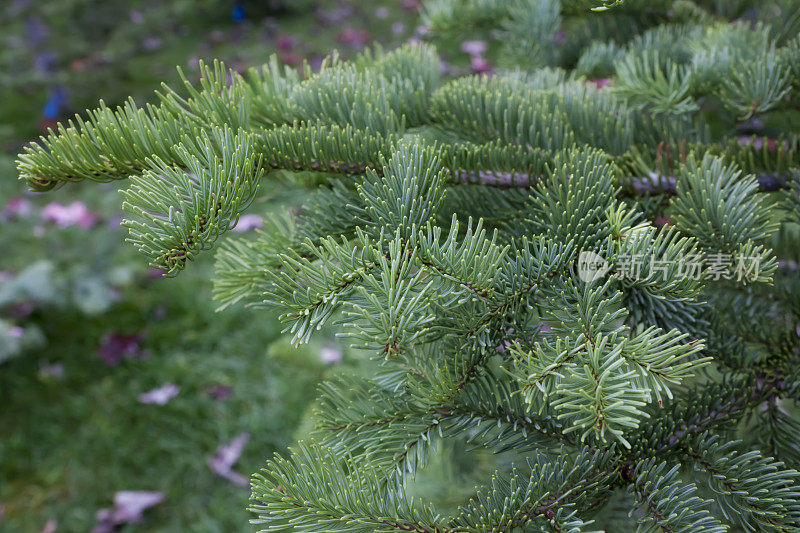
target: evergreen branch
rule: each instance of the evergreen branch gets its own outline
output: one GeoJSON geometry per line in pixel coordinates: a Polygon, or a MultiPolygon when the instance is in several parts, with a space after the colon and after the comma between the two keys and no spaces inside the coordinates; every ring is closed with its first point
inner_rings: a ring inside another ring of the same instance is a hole
{"type": "Polygon", "coordinates": [[[706,307],[701,295],[702,283],[699,273],[691,273],[691,263],[701,257],[694,239],[681,236],[674,228],[657,229],[648,224],[629,225],[633,213],[621,206],[619,210],[608,215],[613,228],[612,235],[616,242],[615,256],[609,259],[615,264],[616,276],[624,296],[624,304],[630,313],[630,319],[633,323],[654,325],[666,330],[677,329],[691,334],[695,337],[703,337],[702,314],[706,307]]]}
{"type": "Polygon", "coordinates": [[[530,525],[543,525],[559,516],[559,509],[565,509],[567,513],[591,501],[616,483],[620,476],[609,453],[593,453],[584,449],[577,455],[562,454],[550,460],[540,457],[528,463],[530,474],[526,475],[514,468],[509,479],[499,475],[493,476],[492,484],[478,493],[469,503],[462,507],[458,516],[451,522],[452,526],[473,531],[509,531],[530,525]]]}
{"type": "Polygon", "coordinates": [[[614,203],[618,188],[614,182],[615,168],[604,153],[596,149],[575,148],[558,155],[554,160],[552,174],[532,191],[526,220],[533,232],[549,236],[562,243],[570,242],[579,250],[591,248],[605,241],[610,233],[606,221],[606,213],[614,203]]]}
{"type": "Polygon", "coordinates": [[[523,530],[586,531],[592,517],[609,531],[622,530],[618,503],[604,510],[615,490],[629,489],[624,504],[641,531],[723,531],[723,525],[677,472],[682,464],[704,473],[722,516],[746,529],[800,530],[798,475],[777,461],[797,459],[796,421],[780,406],[799,397],[796,276],[777,267],[796,261],[799,138],[793,133],[798,95],[798,0],[720,2],[629,0],[602,14],[586,15],[596,0],[429,0],[423,11],[435,39],[447,33],[461,42],[464,28],[485,30],[486,48],[473,42],[463,50],[495,65],[494,76],[465,76],[440,85],[440,59],[428,44],[369,50],[347,63],[332,54],[318,71],[280,68],[276,58],[244,78],[218,64],[201,65],[200,82],[162,91],[160,106],[101,108],[60,128],[20,155],[19,172],[36,189],[49,189],[67,181],[132,179],[124,206],[139,218],[126,222],[134,242],[160,267],[173,274],[230,228],[253,198],[261,175],[290,176],[317,188],[291,217],[268,219],[263,232],[233,239],[218,252],[215,292],[223,307],[242,301],[278,309],[295,342],[307,342],[313,330],[332,325],[385,360],[376,378],[347,377],[322,387],[315,443],[301,444],[288,459],[276,457],[253,483],[254,509],[269,530],[466,532],[523,530]],[[442,438],[457,439],[528,460],[528,468],[502,469],[451,519],[408,499],[405,486],[429,462],[442,438]],[[726,279],[693,279],[683,263],[705,253],[705,278],[721,266],[712,257],[758,261],[752,285],[726,279]],[[737,451],[721,436],[750,414],[746,429],[777,459],[737,451]],[[585,267],[598,257],[618,273],[586,279],[585,267]],[[685,386],[713,356],[719,365],[685,386]],[[644,262],[634,273],[620,273],[637,256],[644,262]]]}
{"type": "Polygon", "coordinates": [[[764,113],[776,107],[783,102],[790,91],[790,82],[789,71],[783,68],[776,56],[774,50],[765,53],[765,58],[758,61],[747,62],[735,71],[731,77],[724,79],[720,91],[720,97],[725,104],[734,111],[740,113],[741,120],[747,120],[755,115],[764,113]]]}
{"type": "Polygon", "coordinates": [[[524,237],[516,248],[514,258],[509,257],[501,266],[502,273],[499,279],[502,289],[473,320],[469,320],[459,324],[455,329],[458,336],[467,340],[478,338],[492,321],[509,314],[514,314],[518,308],[528,309],[538,294],[543,284],[560,275],[573,258],[574,248],[571,243],[563,245],[544,238],[528,239],[524,237]]]}
{"type": "Polygon", "coordinates": [[[563,424],[552,415],[536,416],[530,413],[527,405],[518,393],[519,389],[509,382],[479,378],[471,383],[466,391],[451,405],[438,408],[439,412],[458,417],[461,431],[474,430],[469,440],[483,443],[499,452],[513,450],[520,452],[545,448],[551,448],[555,445],[577,446],[576,440],[570,435],[563,432],[563,424]]]}
{"type": "Polygon", "coordinates": [[[553,416],[537,417],[529,414],[509,383],[500,389],[484,377],[468,378],[470,371],[475,372],[475,365],[460,370],[458,380],[445,387],[435,375],[425,375],[410,395],[379,387],[373,382],[360,378],[340,378],[337,382],[323,385],[317,409],[318,437],[338,453],[347,453],[364,458],[389,476],[395,473],[402,477],[415,471],[426,463],[428,454],[440,438],[471,432],[471,440],[479,441],[500,451],[519,447],[546,446],[552,448],[559,443],[575,444],[573,439],[561,433],[561,425],[553,416]],[[431,388],[431,382],[438,384],[431,388]]]}
{"type": "Polygon", "coordinates": [[[501,0],[472,0],[465,2],[454,0],[435,0],[426,2],[422,14],[422,19],[426,26],[435,32],[443,33],[450,32],[468,26],[474,27],[487,26],[493,27],[499,25],[499,21],[508,13],[508,3],[501,0]]]}
{"type": "Polygon", "coordinates": [[[371,170],[367,170],[366,179],[357,185],[357,190],[364,204],[363,222],[373,226],[375,234],[384,231],[390,234],[397,231],[403,238],[408,239],[416,230],[432,222],[441,202],[444,177],[435,148],[424,148],[419,142],[408,146],[401,143],[382,164],[383,171],[380,175],[371,170]]]}
{"type": "Polygon", "coordinates": [[[622,355],[638,376],[640,383],[639,387],[655,395],[660,404],[662,391],[671,399],[672,393],[668,384],[678,385],[684,380],[694,376],[696,371],[711,361],[711,357],[699,358],[691,357],[703,349],[704,345],[698,341],[682,342],[689,336],[672,330],[665,333],[652,326],[623,345],[624,346],[622,355]]]}
{"type": "Polygon", "coordinates": [[[699,162],[692,155],[681,170],[676,191],[677,197],[674,202],[677,226],[696,238],[702,246],[730,251],[732,247],[741,246],[750,241],[764,240],[777,229],[777,223],[771,220],[769,211],[763,199],[753,195],[758,188],[756,180],[749,176],[744,178],[734,165],[724,165],[722,159],[707,155],[699,162]]]}
{"type": "Polygon", "coordinates": [[[490,241],[485,238],[485,231],[480,220],[473,231],[472,219],[469,220],[464,236],[458,241],[459,229],[458,219],[454,213],[452,220],[450,231],[444,242],[441,242],[441,227],[432,227],[429,222],[425,231],[419,231],[415,244],[419,247],[423,267],[431,273],[452,282],[482,298],[490,297],[495,287],[499,267],[504,258],[507,248],[501,248],[496,245],[497,234],[495,233],[490,241]]]}
{"type": "Polygon", "coordinates": [[[501,78],[470,77],[457,79],[443,86],[434,93],[431,99],[431,120],[444,129],[460,132],[476,143],[490,142],[498,140],[504,143],[553,151],[566,148],[574,144],[574,135],[565,115],[561,115],[560,120],[553,120],[564,110],[560,109],[558,96],[551,94],[537,94],[524,84],[501,78]]]}
{"type": "Polygon", "coordinates": [[[298,225],[298,234],[304,239],[310,239],[315,242],[327,236],[354,237],[360,222],[358,216],[364,207],[361,203],[358,194],[341,181],[335,179],[330,181],[329,187],[321,187],[311,192],[296,217],[298,225]]]}
{"type": "Polygon", "coordinates": [[[19,157],[18,164],[20,175],[35,190],[48,190],[66,181],[80,181],[86,179],[97,181],[109,181],[126,178],[142,173],[148,166],[148,159],[160,159],[167,162],[180,161],[176,147],[191,129],[183,117],[176,116],[159,107],[149,105],[140,110],[132,99],[123,106],[111,111],[101,100],[100,108],[89,112],[89,117],[85,120],[79,116],[65,124],[61,123],[37,144],[27,147],[19,157]]]}
{"type": "MultiPolygon", "coordinates": [[[[677,179],[671,176],[653,174],[646,176],[625,178],[623,185],[626,193],[638,196],[644,196],[661,194],[673,196],[677,194],[677,179]]],[[[760,192],[772,192],[784,190],[790,187],[790,181],[787,176],[783,178],[773,173],[766,173],[753,176],[757,184],[757,190],[760,192]]]]}
{"type": "Polygon", "coordinates": [[[599,287],[587,283],[582,291],[572,284],[543,306],[543,320],[553,326],[531,350],[525,350],[518,344],[511,349],[516,365],[512,373],[524,386],[523,390],[527,401],[535,405],[550,402],[561,418],[568,417],[569,424],[564,433],[583,429],[582,442],[590,435],[603,442],[607,431],[626,446],[630,446],[621,428],[636,427],[645,413],[639,409],[653,395],[660,400],[662,391],[671,396],[668,383],[680,383],[710,359],[689,360],[690,356],[701,349],[701,344],[680,342],[687,337],[675,331],[664,333],[652,328],[632,338],[626,335],[626,329],[621,325],[625,312],[620,306],[621,295],[616,292],[609,294],[610,281],[599,287]]]}
{"type": "Polygon", "coordinates": [[[340,243],[331,237],[322,240],[318,246],[307,239],[301,250],[306,256],[295,250],[289,250],[279,255],[280,269],[267,272],[269,287],[264,305],[282,310],[281,320],[289,323],[288,330],[294,334],[293,343],[307,342],[314,329],[318,329],[340,306],[343,300],[355,291],[357,284],[370,272],[376,268],[375,257],[381,255],[369,243],[368,237],[361,231],[358,244],[353,245],[343,238],[340,243]]]}
{"type": "Polygon", "coordinates": [[[699,107],[690,94],[692,80],[688,68],[676,64],[669,60],[662,62],[658,54],[637,54],[624,55],[615,65],[617,79],[614,91],[636,108],[650,110],[657,114],[688,114],[696,111],[699,107]]]}
{"type": "Polygon", "coordinates": [[[514,64],[526,64],[532,67],[545,66],[552,63],[558,56],[558,49],[556,45],[556,35],[563,22],[561,15],[561,2],[557,0],[542,0],[538,1],[522,0],[509,2],[507,18],[503,21],[501,26],[504,43],[503,51],[508,61],[514,64]]]}
{"type": "Polygon", "coordinates": [[[362,378],[350,377],[323,385],[317,408],[317,435],[325,445],[335,452],[364,458],[387,479],[396,474],[401,478],[426,464],[428,453],[449,426],[448,418],[422,398],[417,398],[381,388],[371,381],[362,378]]]}
{"type": "Polygon", "coordinates": [[[564,432],[579,431],[582,443],[591,437],[601,442],[606,442],[606,433],[627,447],[631,446],[623,434],[625,428],[635,428],[638,424],[638,419],[645,414],[639,408],[645,404],[646,390],[631,386],[631,382],[636,375],[635,371],[625,368],[625,360],[621,357],[622,345],[613,346],[609,338],[603,336],[599,336],[582,345],[576,355],[581,359],[571,368],[569,379],[557,384],[551,402],[553,407],[559,414],[559,418],[569,418],[571,423],[564,432]]]}
{"type": "Polygon", "coordinates": [[[248,135],[243,132],[235,133],[227,128],[212,129],[210,134],[203,131],[197,139],[186,137],[174,149],[178,165],[172,164],[159,158],[148,160],[149,167],[142,175],[133,177],[129,188],[122,192],[124,199],[123,208],[140,220],[126,220],[121,224],[129,228],[129,240],[151,259],[151,266],[174,276],[200,251],[211,247],[216,239],[236,223],[238,216],[253,200],[257,191],[260,175],[258,159],[252,152],[248,135]]]}
{"type": "Polygon", "coordinates": [[[280,268],[278,256],[290,249],[297,249],[300,244],[297,238],[298,231],[292,219],[273,217],[265,220],[265,227],[259,230],[255,239],[228,239],[224,241],[216,255],[214,286],[214,297],[222,302],[218,311],[243,301],[251,305],[260,304],[263,300],[263,294],[270,288],[268,272],[280,268]]]}
{"type": "Polygon", "coordinates": [[[794,374],[777,377],[763,374],[741,376],[719,383],[712,383],[683,395],[680,399],[672,403],[667,409],[643,421],[635,432],[631,433],[628,437],[633,444],[630,451],[631,457],[662,457],[666,454],[676,452],[684,440],[702,434],[707,431],[724,429],[739,421],[744,414],[775,395],[793,397],[797,394],[800,381],[794,369],[794,374]]]}
{"type": "Polygon", "coordinates": [[[351,125],[332,125],[319,122],[311,122],[297,125],[284,125],[277,128],[262,131],[258,139],[259,150],[263,155],[265,165],[274,169],[302,170],[321,172],[364,175],[368,169],[376,170],[380,163],[379,154],[387,152],[389,146],[386,136],[369,128],[358,130],[351,125]]]}
{"type": "Polygon", "coordinates": [[[644,512],[644,516],[638,520],[640,527],[637,531],[669,533],[723,533],[728,529],[708,511],[709,502],[696,497],[697,487],[693,484],[685,483],[678,480],[678,464],[665,472],[667,467],[666,463],[657,464],[653,461],[639,463],[632,473],[633,478],[632,485],[636,498],[636,503],[644,512]]]}
{"type": "Polygon", "coordinates": [[[694,460],[699,470],[707,473],[709,487],[716,494],[720,509],[726,519],[735,522],[748,531],[760,530],[785,531],[800,528],[800,472],[784,469],[782,464],[768,457],[763,457],[759,452],[739,453],[733,449],[735,442],[722,443],[718,436],[705,434],[685,442],[684,449],[687,456],[694,460]]]}
{"type": "Polygon", "coordinates": [[[783,207],[795,221],[800,220],[800,173],[797,173],[790,182],[790,190],[786,191],[783,201],[783,207]]]}
{"type": "Polygon", "coordinates": [[[266,63],[257,68],[249,69],[244,79],[243,89],[246,93],[245,99],[251,103],[250,108],[251,121],[269,127],[273,127],[292,122],[293,114],[291,96],[293,88],[299,84],[301,80],[299,72],[287,65],[280,67],[278,56],[273,54],[266,63]]]}
{"type": "Polygon", "coordinates": [[[439,86],[440,80],[440,59],[436,49],[432,46],[421,42],[410,42],[390,51],[385,51],[379,44],[371,49],[367,49],[353,61],[358,68],[371,71],[389,78],[397,77],[409,80],[417,86],[431,92],[439,86]]]}
{"type": "Polygon", "coordinates": [[[212,66],[207,65],[201,60],[199,64],[200,77],[199,88],[194,86],[179,67],[178,72],[188,96],[182,97],[178,92],[163,83],[164,93],[158,93],[164,109],[171,115],[185,117],[191,124],[202,127],[212,124],[218,127],[229,127],[234,130],[245,129],[251,127],[250,105],[244,81],[236,71],[226,69],[224,63],[215,60],[212,66]]]}
{"type": "Polygon", "coordinates": [[[260,517],[253,522],[266,525],[265,531],[280,531],[290,528],[296,531],[363,532],[387,532],[404,531],[420,533],[457,533],[454,529],[447,527],[432,508],[418,506],[401,494],[384,485],[374,471],[357,465],[351,460],[338,457],[330,451],[314,443],[300,443],[288,460],[276,455],[259,474],[254,475],[252,482],[253,501],[249,509],[260,517]]]}
{"type": "Polygon", "coordinates": [[[677,189],[677,197],[674,202],[676,226],[688,234],[696,238],[701,246],[719,252],[732,254],[732,261],[743,266],[746,261],[756,262],[759,270],[756,274],[755,281],[769,281],[777,265],[771,251],[757,244],[772,235],[778,227],[778,222],[772,217],[764,199],[754,194],[757,189],[756,181],[751,177],[742,178],[740,172],[733,166],[723,166],[723,160],[706,154],[701,162],[697,162],[692,155],[682,170],[677,189]]]}
{"type": "MultiPolygon", "coordinates": [[[[369,68],[359,69],[356,64],[339,62],[335,56],[323,64],[319,72],[303,81],[291,91],[292,114],[295,121],[321,121],[342,126],[351,125],[358,129],[370,129],[384,134],[401,131],[406,127],[420,124],[426,119],[428,94],[433,88],[419,83],[419,78],[405,78],[402,72],[383,72],[369,68]]],[[[420,69],[431,65],[427,63],[418,65],[420,69]]]]}
{"type": "Polygon", "coordinates": [[[766,434],[759,434],[759,438],[763,445],[763,449],[772,456],[781,458],[787,465],[796,469],[800,464],[800,444],[795,437],[800,431],[800,422],[782,406],[783,401],[779,398],[773,396],[767,402],[762,416],[767,430],[766,434]]]}
{"type": "Polygon", "coordinates": [[[394,240],[390,242],[385,256],[376,254],[374,260],[375,272],[365,272],[356,290],[358,298],[350,302],[344,314],[345,320],[355,331],[341,335],[354,339],[357,347],[378,352],[387,357],[395,356],[406,351],[416,344],[422,342],[434,317],[427,303],[433,288],[432,282],[425,280],[422,272],[415,271],[416,251],[408,249],[401,238],[399,228],[394,240]]]}

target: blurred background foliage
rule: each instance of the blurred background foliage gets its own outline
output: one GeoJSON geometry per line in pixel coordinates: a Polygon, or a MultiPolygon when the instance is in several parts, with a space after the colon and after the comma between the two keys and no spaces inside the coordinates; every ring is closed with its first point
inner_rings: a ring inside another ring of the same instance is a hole
{"type": "MultiPolygon", "coordinates": [[[[0,532],[101,532],[96,513],[113,507],[117,491],[154,491],[164,493],[164,501],[145,512],[141,522],[124,526],[121,531],[253,531],[246,508],[249,491],[212,472],[209,462],[220,447],[247,432],[250,437],[233,469],[246,477],[263,465],[263,460],[295,439],[320,379],[359,364],[358,355],[342,349],[333,336],[297,351],[281,337],[279,324],[266,313],[237,307],[217,314],[209,286],[213,259],[207,255],[177,280],[160,279],[124,240],[118,194],[114,185],[98,188],[76,184],[47,197],[27,192],[17,178],[13,159],[22,146],[53,125],[102,99],[112,107],[131,95],[140,103],[154,100],[161,81],[177,82],[176,65],[195,79],[198,59],[220,58],[237,71],[262,63],[275,52],[283,63],[299,67],[305,58],[314,67],[334,48],[348,58],[374,42],[392,46],[419,35],[417,5],[415,1],[207,0],[150,1],[54,0],[6,0],[0,8],[0,274],[0,532]],[[163,405],[142,403],[139,396],[167,384],[176,384],[178,392],[163,405]]],[[[290,186],[269,192],[244,230],[258,226],[258,217],[270,209],[269,199],[295,194],[290,186]]]]}

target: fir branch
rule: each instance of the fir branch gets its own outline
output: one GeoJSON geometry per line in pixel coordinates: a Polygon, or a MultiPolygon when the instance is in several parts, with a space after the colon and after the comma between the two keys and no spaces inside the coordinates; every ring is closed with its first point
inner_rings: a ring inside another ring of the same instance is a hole
{"type": "Polygon", "coordinates": [[[720,383],[711,383],[682,395],[681,399],[672,403],[667,410],[642,422],[636,432],[629,437],[633,445],[630,452],[632,457],[661,457],[680,448],[680,442],[711,430],[719,430],[728,428],[734,423],[740,420],[744,413],[754,408],[775,395],[786,397],[796,397],[800,383],[795,369],[793,374],[782,376],[771,376],[761,373],[754,375],[739,376],[720,383]]]}
{"type": "Polygon", "coordinates": [[[109,181],[126,178],[140,173],[148,167],[147,160],[158,158],[171,163],[179,160],[175,148],[190,129],[184,118],[173,115],[162,108],[149,105],[140,110],[132,99],[123,106],[111,111],[101,100],[99,108],[90,112],[87,120],[77,116],[66,124],[60,123],[56,130],[41,138],[41,143],[28,146],[17,161],[21,179],[26,180],[33,190],[48,190],[67,181],[80,181],[86,179],[97,181],[109,181]]]}
{"type": "Polygon", "coordinates": [[[268,272],[269,289],[266,293],[265,305],[283,310],[282,320],[291,324],[286,328],[294,334],[293,343],[307,342],[312,332],[320,327],[340,307],[342,299],[354,291],[357,283],[376,267],[375,257],[381,255],[369,243],[368,238],[361,232],[358,245],[353,245],[343,238],[340,242],[330,237],[322,240],[318,245],[306,239],[302,251],[306,256],[295,250],[288,250],[278,256],[282,268],[268,272]]]}
{"type": "Polygon", "coordinates": [[[370,469],[358,467],[355,463],[338,457],[324,448],[313,444],[299,444],[289,460],[276,456],[261,473],[253,476],[253,503],[249,509],[260,516],[254,523],[265,524],[268,531],[284,530],[288,527],[298,531],[381,532],[407,531],[421,533],[454,533],[458,530],[447,527],[433,509],[419,506],[382,484],[370,469]],[[330,495],[320,492],[323,487],[331,491],[330,495]]]}
{"type": "Polygon", "coordinates": [[[122,192],[124,199],[123,208],[136,216],[140,220],[126,220],[121,224],[130,230],[129,240],[151,259],[151,266],[173,276],[200,251],[211,247],[219,235],[235,225],[239,215],[254,199],[260,180],[259,163],[251,149],[248,134],[241,132],[236,134],[227,128],[213,129],[210,134],[203,132],[196,140],[186,137],[173,149],[180,164],[174,165],[159,159],[148,160],[148,169],[140,176],[133,177],[129,188],[122,192]]]}
{"type": "Polygon", "coordinates": [[[585,503],[614,484],[619,478],[620,474],[609,454],[593,453],[584,449],[577,455],[572,456],[563,454],[550,460],[539,456],[538,461],[529,463],[530,474],[526,475],[514,469],[508,478],[497,475],[493,477],[492,484],[481,492],[462,508],[458,516],[453,520],[452,525],[472,531],[511,531],[519,527],[544,523],[557,517],[559,509],[564,508],[571,510],[585,503]]]}
{"type": "Polygon", "coordinates": [[[636,502],[644,511],[644,517],[639,519],[639,531],[670,533],[692,533],[696,532],[713,533],[723,533],[728,529],[711,514],[708,509],[710,502],[701,499],[695,495],[697,488],[694,484],[685,483],[678,480],[678,464],[665,472],[667,467],[666,463],[656,464],[652,461],[640,463],[632,473],[633,479],[632,487],[636,495],[636,502]]]}
{"type": "Polygon", "coordinates": [[[733,442],[723,443],[718,436],[705,434],[684,443],[683,448],[688,457],[694,460],[700,470],[708,474],[708,485],[718,496],[717,500],[726,519],[734,521],[747,530],[789,531],[800,527],[800,473],[794,470],[784,470],[782,464],[757,452],[740,453],[735,450],[733,442]]]}

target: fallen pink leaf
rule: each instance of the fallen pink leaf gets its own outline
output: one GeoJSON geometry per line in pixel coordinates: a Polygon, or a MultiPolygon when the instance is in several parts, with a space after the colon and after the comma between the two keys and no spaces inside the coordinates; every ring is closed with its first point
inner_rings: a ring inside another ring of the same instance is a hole
{"type": "Polygon", "coordinates": [[[44,221],[55,223],[58,227],[63,228],[76,225],[84,229],[90,228],[96,222],[96,218],[81,201],[76,201],[69,205],[63,205],[57,202],[52,202],[48,204],[42,209],[41,216],[44,221]]]}
{"type": "Polygon", "coordinates": [[[0,220],[4,221],[19,217],[26,217],[31,213],[32,209],[31,203],[27,198],[20,197],[10,199],[0,213],[0,220]]]}
{"type": "Polygon", "coordinates": [[[141,394],[138,397],[139,402],[146,404],[164,405],[177,395],[180,391],[179,387],[172,383],[165,383],[163,386],[141,394]]]}
{"type": "Polygon", "coordinates": [[[120,491],[114,495],[114,509],[102,509],[97,513],[96,524],[90,533],[113,533],[121,525],[141,522],[145,510],[164,501],[164,496],[162,492],[139,491],[120,491]]]}
{"type": "Polygon", "coordinates": [[[485,41],[475,40],[471,40],[469,41],[465,41],[461,43],[461,50],[471,56],[481,56],[485,53],[487,49],[487,45],[485,41]]]}
{"type": "Polygon", "coordinates": [[[209,465],[213,472],[239,486],[246,487],[248,484],[248,479],[244,476],[232,470],[233,465],[237,462],[245,445],[249,440],[249,434],[245,432],[241,434],[230,442],[219,447],[218,448],[214,457],[209,459],[209,465]]]}

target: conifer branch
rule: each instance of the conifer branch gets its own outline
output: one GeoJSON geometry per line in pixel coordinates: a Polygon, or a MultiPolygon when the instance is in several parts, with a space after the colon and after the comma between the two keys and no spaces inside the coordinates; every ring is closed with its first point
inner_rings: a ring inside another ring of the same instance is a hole
{"type": "Polygon", "coordinates": [[[780,404],[799,399],[797,279],[788,268],[795,258],[800,191],[800,140],[792,129],[797,112],[799,6],[795,0],[780,0],[780,11],[762,2],[598,2],[591,0],[428,0],[423,15],[433,37],[476,38],[463,33],[481,28],[496,73],[442,80],[438,52],[432,45],[407,45],[391,52],[376,48],[346,62],[334,53],[318,71],[281,68],[276,58],[242,77],[219,64],[201,65],[200,81],[162,90],[160,105],[100,108],[53,131],[19,156],[20,175],[37,191],[70,182],[130,180],[123,193],[130,238],[155,266],[173,275],[230,229],[255,196],[260,181],[311,171],[317,178],[295,180],[318,187],[292,215],[269,217],[255,238],[231,238],[217,254],[216,294],[223,307],[239,302],[276,309],[295,343],[308,341],[318,328],[333,327],[384,365],[374,377],[343,377],[322,387],[314,435],[253,479],[253,509],[268,530],[468,532],[534,529],[577,532],[596,527],[615,532],[638,520],[640,531],[723,531],[727,525],[781,531],[798,529],[798,474],[782,463],[798,464],[797,422],[780,404]],[[524,466],[500,467],[491,482],[449,518],[407,497],[406,488],[448,438],[490,448],[524,466]],[[724,259],[758,263],[752,278],[711,277],[724,259]],[[730,435],[744,415],[760,438],[745,442],[762,450],[743,453],[730,435]],[[605,506],[613,491],[623,491],[628,518],[605,506]],[[683,269],[693,257],[721,262],[702,265],[694,278],[683,269]],[[681,464],[699,474],[697,484],[686,481],[681,464]],[[592,14],[591,8],[614,3],[615,8],[592,14]],[[704,482],[714,503],[700,498],[704,482]]]}

